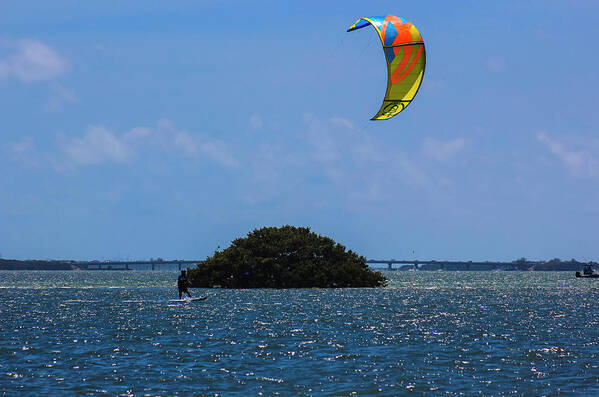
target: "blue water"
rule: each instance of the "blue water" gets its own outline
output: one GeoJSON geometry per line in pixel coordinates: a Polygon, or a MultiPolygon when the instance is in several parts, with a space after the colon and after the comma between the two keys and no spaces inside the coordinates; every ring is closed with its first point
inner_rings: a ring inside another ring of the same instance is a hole
{"type": "Polygon", "coordinates": [[[413,393],[431,395],[599,395],[599,280],[577,279],[569,272],[389,272],[390,286],[384,289],[304,290],[192,290],[193,296],[207,296],[208,300],[192,303],[174,303],[176,272],[153,271],[0,272],[0,395],[64,394],[249,396],[254,395],[342,396],[359,395],[393,396],[413,393]]]}

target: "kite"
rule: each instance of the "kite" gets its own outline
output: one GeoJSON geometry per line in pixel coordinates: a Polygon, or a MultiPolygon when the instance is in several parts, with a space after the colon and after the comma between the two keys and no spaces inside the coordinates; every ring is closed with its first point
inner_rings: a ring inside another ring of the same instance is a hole
{"type": "Polygon", "coordinates": [[[386,59],[388,74],[387,89],[381,108],[371,120],[381,120],[388,119],[398,114],[409,105],[417,93],[423,78],[426,61],[425,47],[421,35],[413,24],[393,15],[382,17],[359,18],[347,31],[348,32],[372,25],[377,32],[381,41],[386,59]]]}

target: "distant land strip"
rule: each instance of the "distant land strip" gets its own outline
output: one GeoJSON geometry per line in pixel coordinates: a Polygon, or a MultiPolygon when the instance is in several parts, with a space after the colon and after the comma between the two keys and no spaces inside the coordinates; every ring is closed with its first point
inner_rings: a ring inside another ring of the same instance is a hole
{"type": "MultiPolygon", "coordinates": [[[[408,270],[435,271],[441,270],[450,271],[490,271],[494,270],[515,271],[576,271],[587,265],[596,266],[597,262],[579,262],[574,259],[563,261],[557,258],[546,261],[531,261],[523,258],[510,262],[484,261],[458,261],[424,260],[369,259],[365,262],[370,265],[382,265],[388,270],[410,271],[408,270]]],[[[152,260],[144,261],[140,260],[124,261],[85,261],[63,260],[28,260],[0,259],[0,270],[137,270],[141,268],[154,270],[166,267],[172,268],[176,265],[181,269],[198,263],[202,260],[152,260]]]]}
{"type": "Polygon", "coordinates": [[[433,260],[380,260],[370,259],[365,262],[371,265],[386,265],[387,270],[394,270],[407,271],[411,270],[434,271],[442,270],[449,271],[491,271],[495,270],[512,271],[576,271],[587,265],[594,266],[598,264],[594,262],[580,262],[574,259],[567,261],[563,261],[557,258],[546,261],[532,261],[525,258],[521,258],[510,262],[490,261],[455,261],[433,260]]]}
{"type": "Polygon", "coordinates": [[[156,260],[108,261],[99,261],[95,260],[89,261],[61,260],[26,260],[0,259],[0,270],[139,270],[140,266],[144,269],[150,268],[154,270],[168,265],[171,269],[174,265],[178,265],[179,269],[202,262],[199,260],[156,260]]]}

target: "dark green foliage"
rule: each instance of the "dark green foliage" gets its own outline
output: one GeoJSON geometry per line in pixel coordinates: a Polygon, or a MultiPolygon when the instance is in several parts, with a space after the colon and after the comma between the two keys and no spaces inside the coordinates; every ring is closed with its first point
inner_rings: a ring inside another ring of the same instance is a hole
{"type": "Polygon", "coordinates": [[[567,261],[562,261],[558,258],[554,258],[546,262],[542,262],[538,263],[534,266],[534,270],[541,271],[573,271],[580,270],[583,266],[583,264],[578,262],[574,259],[567,261]]]}
{"type": "Polygon", "coordinates": [[[213,255],[189,270],[189,277],[194,287],[206,287],[221,286],[227,288],[296,288],[367,287],[380,287],[386,285],[386,278],[379,272],[372,271],[365,262],[365,258],[351,251],[346,252],[346,248],[327,237],[320,236],[312,232],[307,228],[285,226],[280,228],[270,227],[254,230],[245,238],[239,238],[233,241],[230,247],[213,255]]]}

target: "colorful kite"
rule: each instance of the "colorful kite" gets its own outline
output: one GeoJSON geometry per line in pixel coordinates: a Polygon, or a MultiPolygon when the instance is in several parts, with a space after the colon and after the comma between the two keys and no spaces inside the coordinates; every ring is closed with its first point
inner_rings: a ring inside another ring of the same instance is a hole
{"type": "Polygon", "coordinates": [[[379,111],[371,120],[388,119],[396,115],[408,106],[416,94],[421,84],[424,73],[426,60],[424,43],[419,32],[413,24],[393,15],[382,17],[361,18],[349,28],[348,32],[372,25],[376,30],[381,41],[386,58],[388,70],[388,78],[386,94],[382,105],[379,111]]]}

